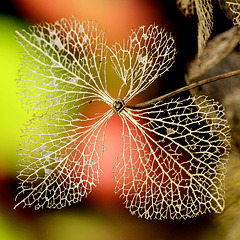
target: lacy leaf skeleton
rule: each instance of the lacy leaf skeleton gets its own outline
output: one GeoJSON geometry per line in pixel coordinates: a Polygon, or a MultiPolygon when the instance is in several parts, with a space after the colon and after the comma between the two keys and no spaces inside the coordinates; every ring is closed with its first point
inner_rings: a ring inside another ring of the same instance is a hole
{"type": "MultiPolygon", "coordinates": [[[[26,126],[19,152],[22,156],[18,178],[20,182],[16,206],[33,206],[37,209],[44,208],[61,208],[81,201],[82,197],[86,197],[98,183],[101,173],[101,157],[104,150],[104,136],[108,121],[114,114],[118,114],[122,123],[122,137],[123,151],[117,158],[114,173],[116,183],[115,192],[124,199],[124,203],[131,213],[147,219],[185,219],[209,212],[221,212],[224,208],[225,191],[224,190],[226,166],[230,145],[229,127],[224,117],[224,109],[219,103],[204,96],[177,97],[175,92],[143,104],[128,105],[129,101],[143,91],[172,66],[175,54],[174,41],[170,35],[156,25],[142,26],[134,29],[127,40],[108,47],[103,29],[94,21],[81,21],[73,18],[59,20],[53,24],[43,23],[16,33],[17,39],[24,48],[23,67],[20,71],[19,84],[26,108],[34,112],[33,118],[26,126]],[[122,83],[117,98],[113,98],[108,92],[107,67],[109,62],[115,72],[115,79],[120,78],[122,83]],[[98,113],[94,105],[101,102],[109,108],[106,112],[98,113]]],[[[181,91],[189,89],[194,86],[187,86],[181,91]]]]}

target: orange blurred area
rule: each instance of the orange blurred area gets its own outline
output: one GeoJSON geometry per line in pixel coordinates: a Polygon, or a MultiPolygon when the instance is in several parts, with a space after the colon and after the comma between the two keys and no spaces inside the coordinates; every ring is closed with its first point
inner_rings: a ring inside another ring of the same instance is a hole
{"type": "Polygon", "coordinates": [[[124,36],[125,38],[129,35],[131,28],[141,25],[148,25],[153,23],[160,24],[164,27],[169,27],[169,22],[161,7],[161,1],[127,0],[87,0],[89,1],[81,0],[37,0],[33,1],[29,0],[12,0],[24,17],[32,22],[36,22],[45,21],[52,22],[63,17],[69,17],[73,16],[77,18],[97,20],[96,21],[100,24],[107,33],[109,42],[112,43],[117,40],[121,40],[124,36]]]}

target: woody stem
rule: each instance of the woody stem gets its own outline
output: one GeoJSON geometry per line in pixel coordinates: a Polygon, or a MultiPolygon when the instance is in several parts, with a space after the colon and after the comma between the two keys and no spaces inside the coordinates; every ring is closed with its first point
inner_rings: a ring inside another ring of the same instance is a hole
{"type": "Polygon", "coordinates": [[[202,80],[199,81],[183,87],[161,96],[145,102],[134,105],[130,105],[124,106],[131,109],[136,109],[145,107],[156,104],[158,102],[170,97],[188,90],[190,90],[199,86],[209,83],[217,81],[223,79],[238,75],[240,75],[240,70],[235,70],[237,71],[234,71],[226,73],[209,78],[202,80]]]}

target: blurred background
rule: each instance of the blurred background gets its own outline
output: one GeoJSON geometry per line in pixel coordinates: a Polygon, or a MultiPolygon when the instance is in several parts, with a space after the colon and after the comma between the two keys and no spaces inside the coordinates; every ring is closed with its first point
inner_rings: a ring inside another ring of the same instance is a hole
{"type": "MultiPolygon", "coordinates": [[[[15,196],[17,192],[17,170],[16,165],[19,158],[16,153],[21,134],[21,130],[26,122],[31,118],[31,112],[27,113],[22,107],[17,92],[16,82],[18,70],[20,66],[21,47],[14,38],[14,32],[19,29],[26,28],[31,24],[43,21],[53,22],[60,18],[73,16],[78,18],[95,20],[102,25],[107,34],[109,44],[127,38],[133,27],[155,23],[171,32],[176,41],[177,55],[175,63],[171,71],[167,73],[149,90],[145,94],[142,100],[148,99],[178,88],[185,85],[184,78],[185,64],[193,58],[197,51],[197,17],[185,18],[177,8],[175,0],[87,0],[14,0],[10,1],[4,0],[0,8],[0,239],[9,240],[28,240],[36,239],[47,240],[78,239],[91,240],[95,239],[114,240],[122,239],[131,240],[157,239],[161,240],[180,239],[210,239],[240,239],[239,225],[240,221],[240,182],[239,151],[235,149],[231,156],[233,164],[227,178],[227,207],[223,214],[209,214],[193,219],[178,221],[153,221],[141,219],[131,215],[123,206],[123,201],[113,194],[114,187],[103,185],[98,188],[83,202],[61,210],[45,210],[21,209],[13,210],[15,196]],[[112,193],[106,193],[104,189],[111,189],[112,193]]],[[[232,23],[227,20],[216,4],[214,15],[215,20],[213,32],[213,36],[231,27],[232,23]]],[[[106,163],[114,156],[110,154],[105,159],[106,163]]]]}

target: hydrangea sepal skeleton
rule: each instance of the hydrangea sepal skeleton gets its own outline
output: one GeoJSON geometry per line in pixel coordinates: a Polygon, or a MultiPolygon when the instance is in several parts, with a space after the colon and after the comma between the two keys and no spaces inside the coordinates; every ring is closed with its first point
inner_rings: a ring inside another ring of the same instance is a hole
{"type": "Polygon", "coordinates": [[[124,203],[131,213],[147,219],[184,219],[208,212],[221,212],[224,208],[224,181],[230,145],[229,127],[224,117],[224,109],[219,103],[204,96],[181,98],[172,94],[169,98],[156,100],[148,104],[129,106],[128,102],[143,91],[172,66],[175,54],[173,38],[156,25],[144,26],[133,29],[127,41],[107,47],[105,35],[100,26],[95,21],[80,21],[73,18],[59,20],[53,24],[43,23],[16,33],[18,40],[25,50],[23,68],[20,72],[19,84],[26,108],[34,111],[34,116],[25,129],[20,151],[22,158],[19,164],[20,171],[18,177],[20,181],[17,206],[33,206],[37,209],[44,208],[61,208],[81,201],[82,197],[86,197],[98,183],[101,173],[101,156],[105,149],[104,137],[108,122],[114,114],[118,114],[122,122],[122,136],[123,152],[119,155],[114,167],[116,186],[115,191],[124,199],[124,203]],[[115,71],[116,77],[121,79],[122,83],[119,89],[118,97],[113,98],[108,91],[107,64],[111,65],[115,71]],[[109,108],[101,114],[93,105],[101,102],[109,108]]]}

